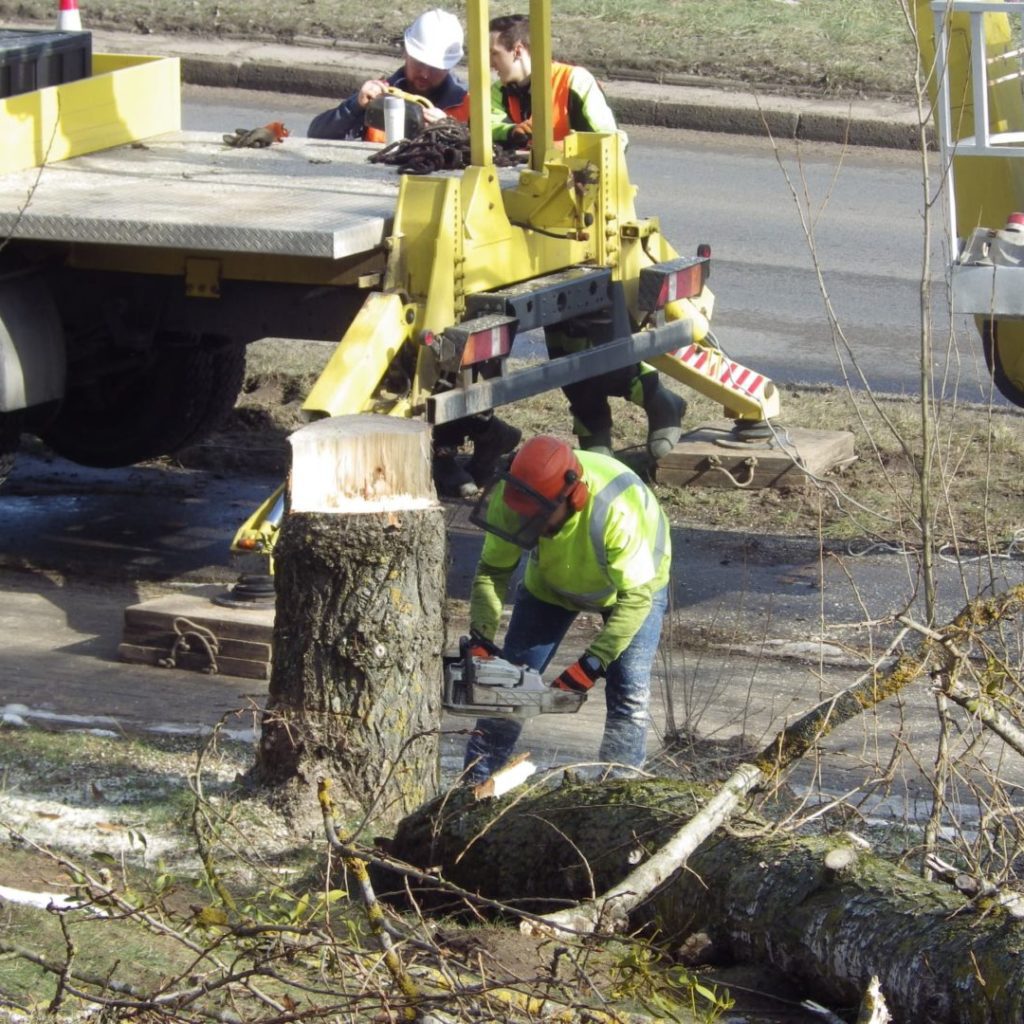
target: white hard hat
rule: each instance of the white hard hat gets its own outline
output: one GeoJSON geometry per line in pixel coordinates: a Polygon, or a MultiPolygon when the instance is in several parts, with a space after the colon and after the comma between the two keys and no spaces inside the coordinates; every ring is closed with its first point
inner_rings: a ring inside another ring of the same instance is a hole
{"type": "Polygon", "coordinates": [[[405,32],[404,43],[406,53],[420,63],[436,69],[449,70],[459,63],[463,56],[464,33],[461,25],[454,15],[438,8],[423,13],[405,32]]]}

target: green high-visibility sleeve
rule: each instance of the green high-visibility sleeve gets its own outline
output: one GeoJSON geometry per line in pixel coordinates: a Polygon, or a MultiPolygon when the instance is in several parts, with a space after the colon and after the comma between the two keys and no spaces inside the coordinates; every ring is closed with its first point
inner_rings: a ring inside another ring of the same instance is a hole
{"type": "Polygon", "coordinates": [[[620,591],[602,630],[588,648],[587,652],[592,654],[600,660],[603,668],[607,669],[608,665],[619,657],[636,635],[650,612],[653,600],[653,591],[650,583],[628,590],[620,591]]]}
{"type": "Polygon", "coordinates": [[[470,612],[470,626],[489,640],[493,641],[497,632],[502,610],[516,564],[509,567],[497,567],[482,561],[478,565],[471,589],[470,612]]]}

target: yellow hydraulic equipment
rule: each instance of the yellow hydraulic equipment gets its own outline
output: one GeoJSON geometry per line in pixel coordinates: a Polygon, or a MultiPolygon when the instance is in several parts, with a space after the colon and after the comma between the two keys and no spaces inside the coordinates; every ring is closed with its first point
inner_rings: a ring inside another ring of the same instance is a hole
{"type": "MultiPolygon", "coordinates": [[[[468,10],[471,165],[460,174],[402,176],[381,290],[370,295],[303,406],[311,418],[372,410],[444,423],[643,360],[716,400],[737,422],[760,423],[779,414],[778,395],[771,380],[724,357],[709,337],[713,297],[705,283],[711,253],[681,258],[662,234],[657,217],[638,217],[620,136],[615,133],[572,133],[556,148],[552,129],[550,0],[530,0],[534,140],[529,165],[503,184],[494,165],[490,121],[488,0],[469,0],[468,10]],[[524,370],[508,371],[505,360],[515,333],[610,309],[626,327],[617,338],[524,370]]],[[[232,550],[270,553],[283,505],[280,493],[267,500],[236,534],[232,550]]]]}
{"type": "Polygon", "coordinates": [[[935,109],[942,164],[949,183],[949,232],[954,245],[951,275],[954,312],[974,314],[993,381],[1006,398],[1024,407],[1024,214],[1024,110],[1022,91],[1022,4],[973,0],[916,0],[916,25],[919,50],[935,109]]]}

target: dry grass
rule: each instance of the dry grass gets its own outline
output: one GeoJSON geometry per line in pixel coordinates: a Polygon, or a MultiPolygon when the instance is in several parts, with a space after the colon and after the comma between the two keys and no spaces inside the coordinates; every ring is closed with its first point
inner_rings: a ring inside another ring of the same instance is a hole
{"type": "MultiPolygon", "coordinates": [[[[917,400],[882,396],[876,402],[864,392],[782,385],[782,415],[778,427],[850,431],[854,436],[857,462],[804,488],[753,491],[697,487],[681,488],[656,484],[657,493],[673,522],[730,529],[756,523],[762,532],[823,537],[838,541],[866,539],[915,544],[920,538],[915,522],[918,513],[919,407],[917,400]]],[[[1024,457],[1024,417],[1018,411],[977,406],[951,406],[938,409],[938,463],[946,482],[934,532],[941,542],[971,553],[980,550],[1005,551],[1024,523],[1019,494],[1019,468],[1024,457]]],[[[287,434],[302,424],[300,402],[331,351],[328,344],[265,341],[250,347],[247,382],[233,419],[220,434],[185,458],[187,464],[239,469],[250,468],[284,472],[287,465],[287,434]]],[[[550,432],[572,441],[570,417],[562,393],[555,390],[501,409],[501,415],[530,435],[550,432]]],[[[616,447],[628,457],[643,447],[646,425],[641,409],[613,399],[616,447]]],[[[674,383],[690,404],[685,424],[691,428],[721,418],[721,410],[710,401],[674,383]]]]}

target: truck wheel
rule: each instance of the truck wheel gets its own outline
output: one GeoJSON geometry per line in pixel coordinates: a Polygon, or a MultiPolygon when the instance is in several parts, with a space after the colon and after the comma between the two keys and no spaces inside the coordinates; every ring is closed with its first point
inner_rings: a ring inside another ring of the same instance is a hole
{"type": "Polygon", "coordinates": [[[20,437],[23,420],[21,412],[0,413],[0,486],[4,483],[14,466],[16,457],[20,444],[20,437]]]}
{"type": "Polygon", "coordinates": [[[156,357],[146,365],[104,375],[82,387],[70,390],[57,415],[40,436],[57,454],[84,465],[105,468],[123,466],[172,453],[203,439],[233,407],[243,381],[245,366],[245,346],[228,339],[205,337],[200,346],[183,347],[172,343],[178,339],[163,337],[156,357]]]}
{"type": "Polygon", "coordinates": [[[1004,397],[1017,406],[1024,407],[1024,322],[1017,321],[980,319],[984,354],[989,371],[998,390],[1004,397]]]}

